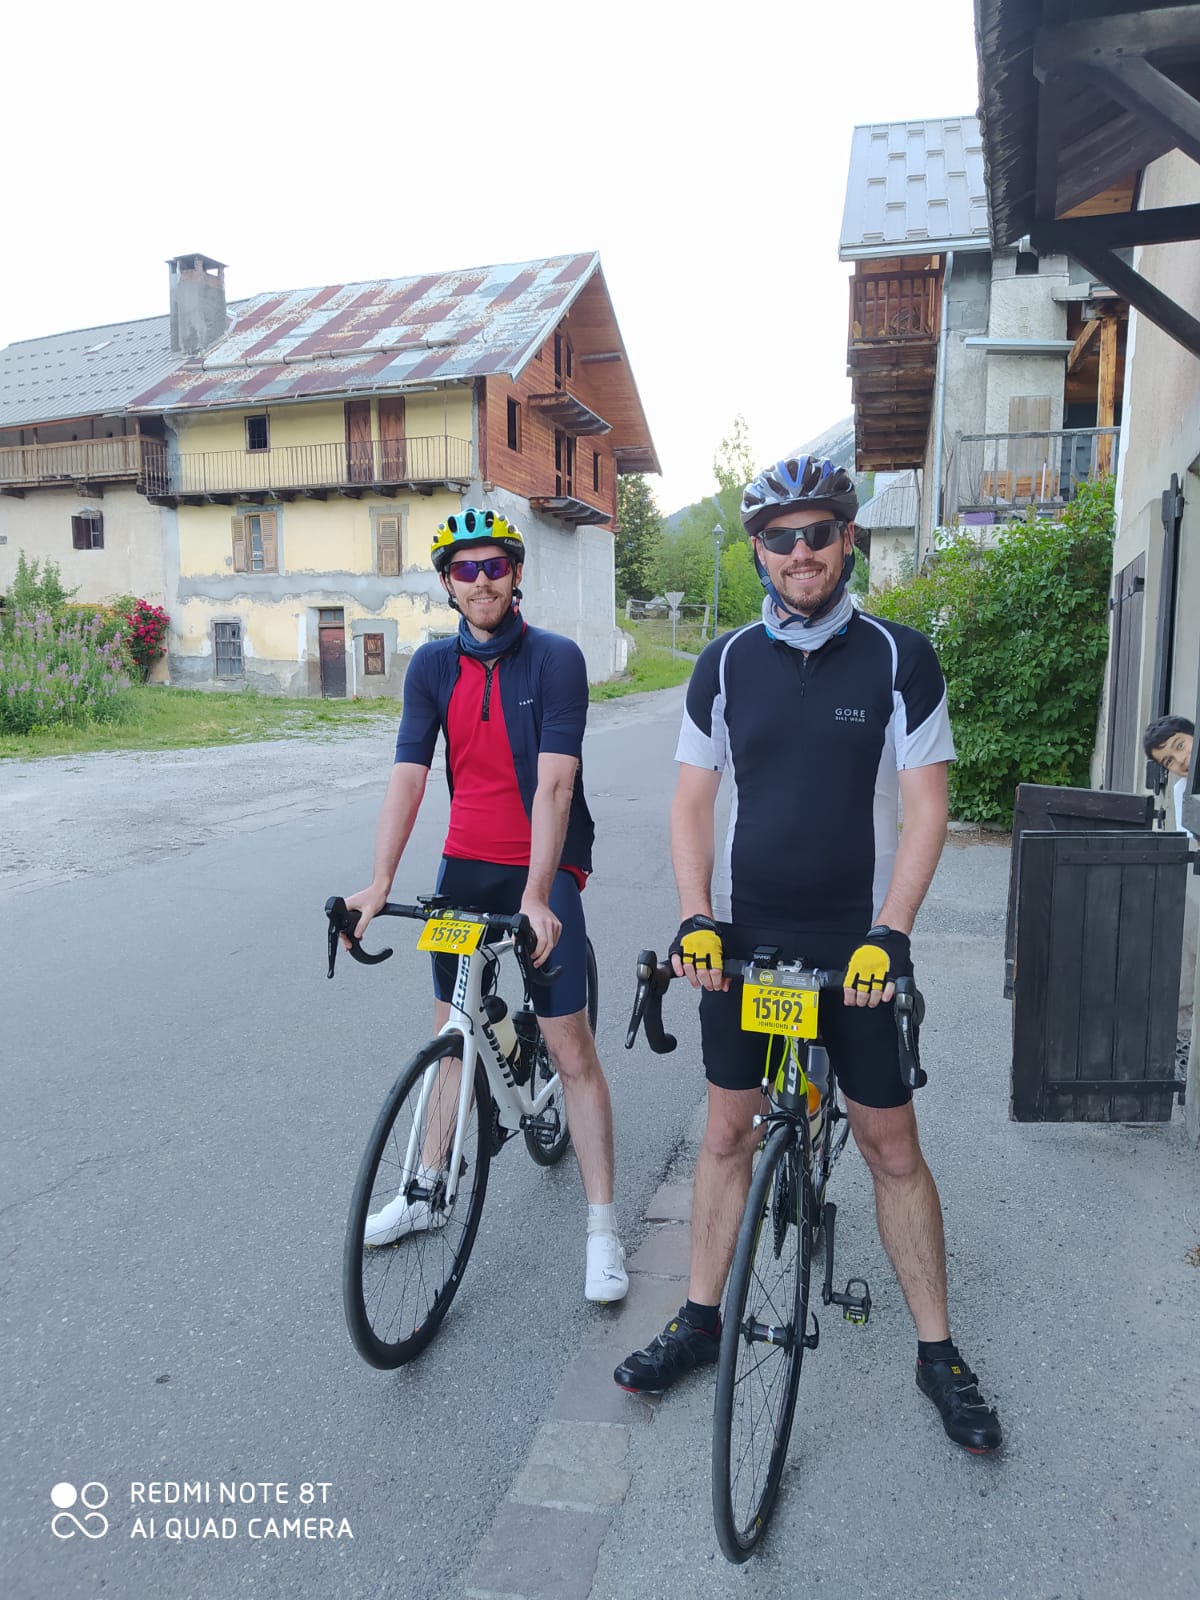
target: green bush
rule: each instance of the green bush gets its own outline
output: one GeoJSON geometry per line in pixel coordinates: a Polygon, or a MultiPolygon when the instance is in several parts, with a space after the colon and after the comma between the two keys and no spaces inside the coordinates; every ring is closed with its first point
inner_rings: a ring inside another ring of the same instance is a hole
{"type": "Polygon", "coordinates": [[[44,611],[32,615],[18,614],[0,637],[0,733],[27,734],[64,724],[81,726],[90,722],[108,720],[120,713],[122,691],[129,687],[122,647],[118,641],[101,642],[99,620],[81,624],[73,620],[59,620],[44,611]]]}
{"type": "Polygon", "coordinates": [[[960,820],[1011,824],[1016,784],[1023,782],[1087,787],[1108,643],[1108,605],[1113,535],[1113,480],[1084,485],[1059,522],[1030,520],[1004,529],[995,548],[980,549],[970,529],[945,535],[929,571],[871,598],[871,612],[917,627],[935,643],[945,676],[958,759],[950,771],[951,810],[960,820]]]}

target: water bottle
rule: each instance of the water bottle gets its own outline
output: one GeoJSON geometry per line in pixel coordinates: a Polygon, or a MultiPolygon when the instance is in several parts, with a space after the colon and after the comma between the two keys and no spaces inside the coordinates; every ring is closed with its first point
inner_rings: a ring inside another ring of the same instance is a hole
{"type": "Polygon", "coordinates": [[[824,1126],[824,1100],[829,1088],[830,1075],[828,1053],[823,1045],[810,1043],[807,1051],[806,1074],[808,1081],[807,1098],[811,1144],[814,1151],[818,1146],[824,1126]]]}
{"type": "Polygon", "coordinates": [[[513,1065],[513,1073],[518,1083],[524,1084],[531,1078],[536,1063],[540,1037],[538,1021],[535,1013],[526,1006],[511,1015],[519,1046],[519,1058],[513,1065]]]}
{"type": "Polygon", "coordinates": [[[519,1060],[520,1046],[512,1019],[509,1015],[506,1003],[499,995],[489,995],[483,1002],[485,1013],[502,1051],[514,1073],[519,1060]]]}

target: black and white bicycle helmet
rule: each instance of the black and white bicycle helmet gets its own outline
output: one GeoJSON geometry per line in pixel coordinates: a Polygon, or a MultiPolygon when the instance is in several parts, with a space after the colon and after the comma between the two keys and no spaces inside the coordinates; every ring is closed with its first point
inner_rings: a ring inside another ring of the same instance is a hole
{"type": "Polygon", "coordinates": [[[761,472],[744,490],[741,505],[741,517],[747,533],[755,536],[775,515],[795,507],[810,507],[829,511],[833,517],[846,522],[852,522],[858,510],[858,498],[853,480],[845,470],[827,459],[811,456],[799,456],[781,460],[761,472]]]}

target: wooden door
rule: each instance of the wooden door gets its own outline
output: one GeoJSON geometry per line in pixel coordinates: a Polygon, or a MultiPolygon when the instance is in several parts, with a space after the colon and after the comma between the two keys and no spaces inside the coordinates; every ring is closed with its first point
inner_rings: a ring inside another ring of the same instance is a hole
{"type": "Polygon", "coordinates": [[[1146,555],[1143,551],[1114,578],[1110,604],[1111,624],[1108,689],[1108,721],[1105,754],[1104,788],[1128,792],[1133,786],[1141,738],[1139,689],[1144,615],[1146,555]]]}
{"type": "Polygon", "coordinates": [[[369,399],[349,400],[345,404],[347,462],[347,480],[352,483],[369,483],[373,481],[374,471],[371,425],[371,403],[369,399]]]}
{"type": "Polygon", "coordinates": [[[379,397],[379,432],[381,456],[381,480],[388,483],[403,481],[407,476],[405,437],[405,400],[403,396],[384,396],[379,397]]]}
{"type": "Polygon", "coordinates": [[[1060,495],[1058,483],[1060,464],[1057,455],[1051,460],[1051,441],[1048,435],[1051,412],[1050,396],[1013,396],[1009,403],[1009,432],[1013,434],[1038,434],[1042,436],[1011,439],[1009,445],[1009,469],[1012,476],[1011,500],[1023,504],[1057,499],[1060,495]]]}
{"type": "Polygon", "coordinates": [[[329,698],[346,696],[346,660],[344,614],[340,609],[324,608],[319,613],[319,646],[322,696],[329,698]]]}

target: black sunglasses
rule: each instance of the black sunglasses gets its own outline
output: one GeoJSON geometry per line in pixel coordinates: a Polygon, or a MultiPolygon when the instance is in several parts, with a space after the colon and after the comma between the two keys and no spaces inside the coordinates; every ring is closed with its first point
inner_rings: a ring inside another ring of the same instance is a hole
{"type": "Polygon", "coordinates": [[[802,540],[814,552],[827,548],[848,527],[845,522],[838,520],[825,520],[797,528],[771,528],[760,533],[759,537],[766,549],[775,554],[786,555],[791,553],[798,540],[802,540]]]}
{"type": "Polygon", "coordinates": [[[466,559],[450,563],[449,574],[457,581],[464,583],[473,583],[477,578],[481,570],[489,580],[496,581],[508,574],[512,569],[511,557],[503,556],[478,561],[466,559]]]}

